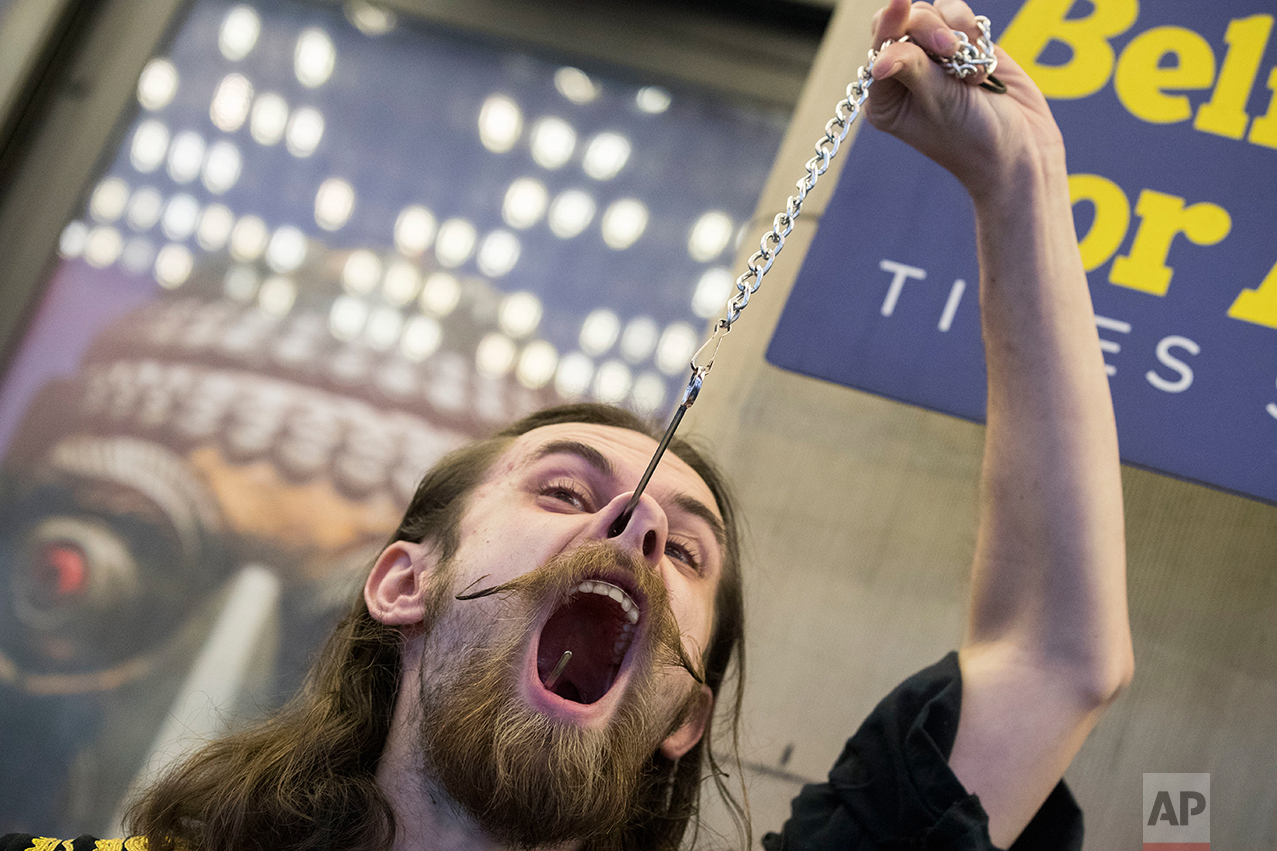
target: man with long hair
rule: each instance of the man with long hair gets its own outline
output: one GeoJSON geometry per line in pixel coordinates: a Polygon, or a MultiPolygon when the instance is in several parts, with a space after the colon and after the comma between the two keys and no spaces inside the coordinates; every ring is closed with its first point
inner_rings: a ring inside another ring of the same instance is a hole
{"type": "MultiPolygon", "coordinates": [[[[191,755],[135,804],[123,848],[247,849],[678,848],[695,820],[703,777],[720,778],[712,757],[712,721],[733,657],[739,661],[743,624],[736,518],[722,479],[698,452],[676,440],[622,532],[610,534],[655,446],[654,435],[638,419],[614,409],[584,404],[542,412],[450,455],[426,475],[391,542],[375,561],[359,599],[330,641],[302,694],[275,717],[191,755]]],[[[782,833],[765,836],[767,848],[1079,848],[1081,815],[1059,778],[1102,711],[1132,675],[1131,646],[1125,606],[1123,521],[1113,414],[1072,221],[1062,140],[1042,96],[1012,59],[998,52],[1001,95],[950,78],[926,56],[952,54],[955,29],[977,37],[974,15],[962,0],[893,1],[875,17],[875,44],[894,39],[878,56],[867,118],[944,165],[967,187],[975,204],[981,271],[981,308],[989,376],[988,423],[970,619],[962,650],[907,681],[882,702],[849,743],[826,783],[804,788],[782,833]]],[[[55,848],[56,841],[9,836],[0,848],[55,848]]],[[[724,718],[733,737],[740,678],[724,718]]]]}

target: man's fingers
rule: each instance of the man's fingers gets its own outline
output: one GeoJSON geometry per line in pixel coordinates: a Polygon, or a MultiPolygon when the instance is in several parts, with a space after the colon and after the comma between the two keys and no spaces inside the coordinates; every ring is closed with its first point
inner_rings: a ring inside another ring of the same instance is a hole
{"type": "Polygon", "coordinates": [[[874,26],[873,43],[875,48],[880,47],[883,42],[889,39],[898,39],[905,35],[910,14],[910,5],[909,0],[890,0],[887,6],[880,9],[874,16],[874,26]]]}
{"type": "Polygon", "coordinates": [[[907,33],[912,40],[928,52],[942,56],[951,56],[956,50],[958,39],[953,33],[953,29],[941,15],[939,11],[929,3],[913,3],[906,29],[907,33]]]}
{"type": "Polygon", "coordinates": [[[934,7],[949,28],[965,32],[972,43],[981,35],[975,20],[976,16],[969,5],[963,0],[935,0],[934,7]]]}
{"type": "MultiPolygon", "coordinates": [[[[924,93],[927,79],[935,75],[944,76],[944,72],[926,54],[919,46],[910,42],[895,42],[881,50],[873,68],[873,76],[876,80],[893,79],[917,94],[924,93]]],[[[932,80],[933,89],[936,81],[932,80]]]]}

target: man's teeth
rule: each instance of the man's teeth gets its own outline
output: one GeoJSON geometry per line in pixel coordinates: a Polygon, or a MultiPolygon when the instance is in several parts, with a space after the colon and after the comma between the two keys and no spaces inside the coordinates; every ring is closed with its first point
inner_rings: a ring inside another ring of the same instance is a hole
{"type": "Polygon", "coordinates": [[[614,645],[612,663],[619,666],[633,639],[633,631],[640,617],[638,607],[624,590],[610,583],[594,580],[587,580],[582,582],[574,589],[574,593],[589,593],[609,597],[621,606],[627,621],[621,625],[621,632],[614,645]]]}
{"type": "Polygon", "coordinates": [[[634,627],[632,623],[627,623],[622,625],[622,633],[618,638],[614,646],[613,663],[619,665],[622,660],[632,641],[634,627]]]}
{"type": "Polygon", "coordinates": [[[573,591],[581,593],[591,593],[609,597],[620,604],[628,621],[626,632],[628,634],[633,625],[639,621],[639,611],[637,606],[624,590],[608,582],[587,580],[580,583],[573,591]]]}

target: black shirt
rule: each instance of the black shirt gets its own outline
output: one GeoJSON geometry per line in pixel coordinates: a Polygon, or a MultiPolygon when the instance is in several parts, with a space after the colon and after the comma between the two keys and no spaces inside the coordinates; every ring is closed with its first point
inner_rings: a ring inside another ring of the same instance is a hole
{"type": "MultiPolygon", "coordinates": [[[[793,801],[791,814],[780,834],[769,833],[762,839],[766,851],[906,851],[990,851],[994,848],[988,834],[988,818],[977,797],[968,793],[947,764],[957,733],[961,702],[961,676],[956,652],[907,679],[881,701],[844,748],[825,783],[806,785],[793,801]]],[[[1011,848],[1016,851],[1081,851],[1083,830],[1082,813],[1062,780],[1011,848]]]]}

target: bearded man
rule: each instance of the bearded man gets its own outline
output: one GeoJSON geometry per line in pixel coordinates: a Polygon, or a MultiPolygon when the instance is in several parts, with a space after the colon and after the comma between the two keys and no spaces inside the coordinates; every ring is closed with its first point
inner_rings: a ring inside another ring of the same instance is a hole
{"type": "MultiPolygon", "coordinates": [[[[426,475],[396,534],[372,567],[361,597],[329,643],[304,693],[274,719],[196,752],[136,804],[123,848],[244,849],[678,848],[695,817],[703,775],[715,777],[710,724],[733,656],[739,657],[743,623],[736,520],[721,478],[702,456],[676,440],[621,533],[609,535],[655,447],[654,436],[633,416],[597,405],[545,411],[453,454],[426,475]]],[[[999,52],[1000,95],[949,78],[926,55],[954,53],[954,28],[977,38],[974,15],[960,0],[915,4],[894,0],[875,18],[875,44],[897,38],[879,54],[867,116],[951,170],[972,194],[981,262],[981,307],[989,380],[982,514],[976,548],[970,621],[962,650],[905,682],[882,702],[849,743],[826,783],[804,788],[783,831],[763,838],[768,848],[1080,848],[1081,815],[1060,778],[1097,718],[1132,674],[1131,645],[1125,605],[1123,523],[1113,414],[1072,219],[1062,141],[1043,98],[1014,60],[999,52]]],[[[9,836],[0,849],[54,848],[57,841],[9,836]]]]}

